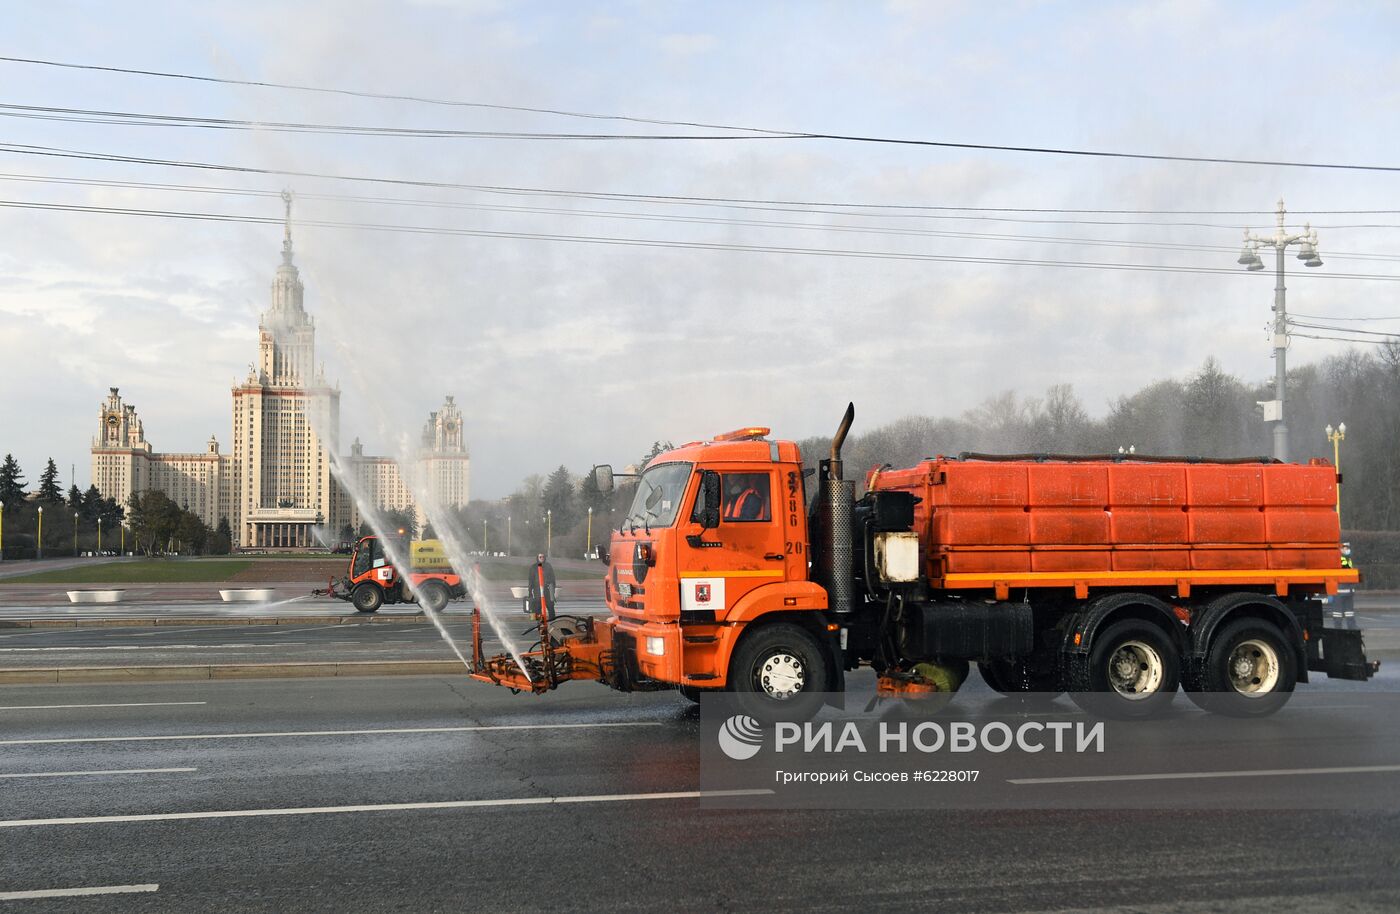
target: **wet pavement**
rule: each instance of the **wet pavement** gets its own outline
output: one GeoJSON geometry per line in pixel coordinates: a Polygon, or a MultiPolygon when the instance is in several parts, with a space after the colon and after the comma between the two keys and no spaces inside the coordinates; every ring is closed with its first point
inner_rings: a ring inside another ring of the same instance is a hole
{"type": "MultiPolygon", "coordinates": [[[[1047,910],[1176,912],[1202,909],[1255,911],[1394,910],[1400,903],[1400,816],[1363,811],[1211,810],[1183,811],[705,810],[698,799],[697,714],[675,692],[619,695],[581,682],[544,696],[517,696],[457,677],[103,686],[0,686],[0,893],[78,886],[128,888],[125,894],[14,902],[18,911],[646,911],[1047,910]]],[[[1400,757],[1400,734],[1376,733],[1370,750],[1400,757]]],[[[1359,713],[1337,689],[1339,719],[1359,713]]],[[[975,682],[969,701],[986,691],[975,682]]]]}

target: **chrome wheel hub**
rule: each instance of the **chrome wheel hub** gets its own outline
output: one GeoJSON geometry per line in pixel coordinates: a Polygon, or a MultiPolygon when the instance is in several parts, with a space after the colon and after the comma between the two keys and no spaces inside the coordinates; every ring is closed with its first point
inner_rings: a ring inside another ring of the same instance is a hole
{"type": "Polygon", "coordinates": [[[1108,678],[1110,687],[1118,694],[1130,700],[1139,700],[1156,693],[1161,687],[1165,671],[1163,658],[1154,647],[1139,641],[1128,641],[1117,648],[1108,661],[1108,678]]]}
{"type": "Polygon", "coordinates": [[[805,683],[805,673],[803,665],[799,659],[788,653],[777,653],[767,658],[763,663],[758,674],[759,683],[765,694],[776,699],[786,699],[801,691],[805,683]]]}
{"type": "Polygon", "coordinates": [[[1250,639],[1242,642],[1231,652],[1227,666],[1231,684],[1235,691],[1247,697],[1259,697],[1272,693],[1279,682],[1279,658],[1273,647],[1263,641],[1250,639]]]}

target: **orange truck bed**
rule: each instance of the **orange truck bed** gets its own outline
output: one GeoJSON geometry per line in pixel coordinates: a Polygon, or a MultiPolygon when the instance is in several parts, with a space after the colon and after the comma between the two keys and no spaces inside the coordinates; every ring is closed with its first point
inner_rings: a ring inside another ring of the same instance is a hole
{"type": "Polygon", "coordinates": [[[992,589],[1004,600],[1012,587],[1072,587],[1082,599],[1090,587],[1174,586],[1181,597],[1189,596],[1191,586],[1265,584],[1284,596],[1291,589],[1335,593],[1338,584],[1357,581],[1357,571],[1341,566],[1336,473],[1331,464],[1317,459],[1305,465],[1268,462],[1205,463],[1104,459],[951,459],[938,456],[910,468],[872,473],[867,485],[874,490],[906,490],[921,499],[915,509],[915,530],[919,531],[930,583],[944,589],[992,589]]]}

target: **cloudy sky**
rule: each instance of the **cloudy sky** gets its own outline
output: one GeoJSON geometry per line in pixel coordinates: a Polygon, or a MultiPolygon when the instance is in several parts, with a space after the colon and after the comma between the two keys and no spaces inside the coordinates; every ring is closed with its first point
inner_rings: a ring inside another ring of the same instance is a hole
{"type": "MultiPolygon", "coordinates": [[[[866,428],[910,413],[957,414],[1002,389],[1030,394],[1069,381],[1092,411],[1156,378],[1189,373],[1210,354],[1249,381],[1268,376],[1272,271],[1248,275],[1234,265],[1243,226],[1270,227],[1276,199],[1319,227],[1324,267],[1312,276],[1290,259],[1290,310],[1335,317],[1398,314],[1397,283],[1344,275],[1399,275],[1400,173],[1075,157],[811,139],[0,62],[0,104],[190,118],[483,132],[721,136],[725,139],[576,139],[328,134],[199,126],[0,108],[0,144],[266,170],[269,174],[0,152],[0,452],[14,452],[33,482],[50,454],[85,487],[99,403],[111,385],[137,406],[157,450],[197,450],[212,432],[229,445],[229,385],[248,370],[280,245],[279,219],[283,186],[299,195],[295,246],[324,361],[343,389],[342,432],[390,454],[450,392],[465,406],[477,497],[505,495],[528,473],[630,460],[659,438],[685,441],[756,422],[794,439],[831,430],[848,398],[866,428]],[[32,208],[34,203],[223,215],[228,222],[32,208]],[[1112,269],[1103,265],[1227,270],[1223,273],[1112,269]]],[[[9,11],[0,46],[5,56],[508,106],[793,131],[968,143],[1395,166],[1400,129],[1400,10],[1388,3],[732,3],[288,2],[97,4],[54,1],[9,11]]],[[[1297,339],[1289,358],[1309,362],[1345,344],[1297,339]]]]}

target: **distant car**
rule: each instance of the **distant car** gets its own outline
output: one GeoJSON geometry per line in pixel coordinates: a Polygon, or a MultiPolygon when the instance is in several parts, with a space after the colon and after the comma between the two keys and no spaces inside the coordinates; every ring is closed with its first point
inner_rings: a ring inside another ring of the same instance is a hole
{"type": "Polygon", "coordinates": [[[341,541],[336,544],[331,552],[334,554],[349,554],[353,551],[354,543],[349,541],[341,541]]]}

